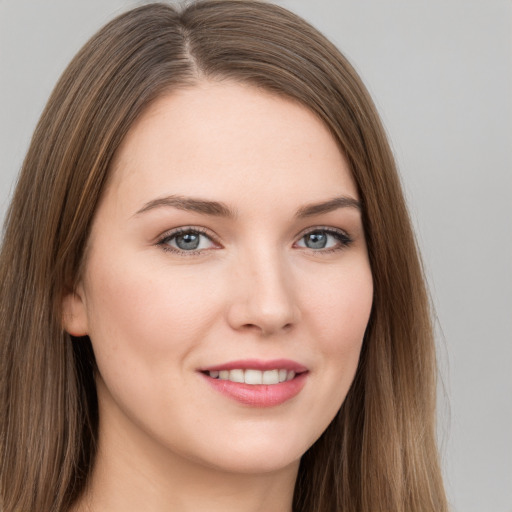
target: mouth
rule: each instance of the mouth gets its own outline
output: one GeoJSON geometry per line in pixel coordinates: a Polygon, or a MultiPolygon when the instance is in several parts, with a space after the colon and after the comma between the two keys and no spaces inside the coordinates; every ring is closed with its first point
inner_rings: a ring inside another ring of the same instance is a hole
{"type": "Polygon", "coordinates": [[[214,389],[224,395],[240,403],[254,407],[270,407],[282,404],[293,398],[303,389],[309,372],[307,368],[293,361],[287,360],[265,361],[248,360],[246,361],[237,361],[200,370],[200,372],[214,389]]]}
{"type": "Polygon", "coordinates": [[[244,383],[250,385],[274,385],[292,380],[296,376],[296,372],[292,370],[280,369],[276,369],[263,371],[255,369],[243,369],[226,370],[220,370],[207,371],[206,373],[210,378],[238,383],[244,383]]]}

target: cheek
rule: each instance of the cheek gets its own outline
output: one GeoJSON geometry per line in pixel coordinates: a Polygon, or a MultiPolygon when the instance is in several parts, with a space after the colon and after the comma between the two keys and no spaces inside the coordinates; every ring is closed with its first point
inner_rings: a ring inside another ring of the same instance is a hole
{"type": "Polygon", "coordinates": [[[330,279],[326,292],[312,291],[309,298],[311,319],[310,325],[314,329],[311,333],[312,338],[318,340],[318,349],[325,364],[321,377],[324,387],[328,390],[324,394],[328,414],[334,415],[342,403],[351,384],[356,372],[363,340],[370,315],[373,301],[373,283],[370,269],[368,265],[353,266],[350,272],[339,272],[330,279]]]}
{"type": "Polygon", "coordinates": [[[117,367],[136,371],[136,367],[146,367],[150,372],[170,359],[178,361],[190,351],[209,327],[209,318],[213,316],[216,307],[214,294],[209,294],[205,288],[205,280],[195,273],[177,269],[163,268],[159,265],[139,264],[134,260],[124,263],[119,257],[114,264],[105,264],[100,261],[91,261],[89,275],[93,276],[87,284],[89,331],[99,365],[103,360],[109,367],[115,361],[117,367]]]}
{"type": "MultiPolygon", "coordinates": [[[[87,304],[90,321],[90,336],[103,386],[103,395],[99,397],[104,418],[117,418],[117,411],[154,437],[160,439],[175,438],[181,441],[183,432],[190,431],[188,422],[201,417],[175,416],[173,411],[182,411],[201,398],[189,392],[192,360],[191,356],[204,341],[219,310],[215,295],[205,290],[205,277],[199,272],[152,263],[131,258],[123,262],[119,255],[114,264],[90,261],[87,304]],[[169,424],[175,425],[170,431],[169,424]]],[[[194,410],[202,411],[203,404],[194,410]]]]}
{"type": "Polygon", "coordinates": [[[366,264],[361,264],[338,272],[334,272],[323,281],[324,286],[311,289],[308,298],[310,313],[314,320],[313,324],[323,343],[324,350],[335,356],[342,355],[347,351],[359,351],[369,318],[373,301],[373,282],[370,267],[366,264]]]}

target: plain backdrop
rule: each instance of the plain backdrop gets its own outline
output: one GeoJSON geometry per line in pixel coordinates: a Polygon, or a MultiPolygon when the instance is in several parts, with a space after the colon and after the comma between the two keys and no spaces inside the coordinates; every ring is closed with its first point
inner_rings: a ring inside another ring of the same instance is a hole
{"type": "MultiPolygon", "coordinates": [[[[375,100],[389,134],[399,166],[422,252],[438,319],[438,339],[441,376],[439,422],[443,461],[449,498],[455,512],[512,512],[512,111],[512,2],[508,0],[281,0],[281,4],[302,15],[334,41],[361,74],[375,100]]],[[[60,73],[81,45],[101,26],[117,14],[141,2],[116,0],[0,0],[0,221],[4,216],[13,186],[38,117],[60,73]]]]}

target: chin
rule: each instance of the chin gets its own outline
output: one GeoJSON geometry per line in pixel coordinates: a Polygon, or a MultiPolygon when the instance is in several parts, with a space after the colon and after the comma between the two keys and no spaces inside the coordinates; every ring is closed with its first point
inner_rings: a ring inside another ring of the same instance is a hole
{"type": "Polygon", "coordinates": [[[201,452],[200,456],[188,454],[192,461],[198,462],[202,465],[225,472],[244,474],[261,474],[277,472],[297,468],[302,456],[316,440],[316,437],[295,435],[280,436],[262,429],[260,434],[241,436],[228,436],[222,440],[214,440],[201,452]]]}
{"type": "Polygon", "coordinates": [[[257,453],[249,452],[245,450],[227,453],[221,455],[214,460],[202,460],[204,466],[215,469],[220,472],[244,475],[253,475],[275,473],[290,470],[297,470],[303,452],[297,453],[261,453],[262,449],[257,453]]]}

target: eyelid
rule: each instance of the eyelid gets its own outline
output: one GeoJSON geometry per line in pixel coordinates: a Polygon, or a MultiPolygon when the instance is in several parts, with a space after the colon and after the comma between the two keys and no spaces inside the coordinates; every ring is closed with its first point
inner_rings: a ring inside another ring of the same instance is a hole
{"type": "Polygon", "coordinates": [[[348,238],[352,238],[346,230],[332,226],[322,225],[312,226],[304,229],[297,234],[295,238],[299,239],[308,234],[318,231],[323,231],[342,235],[348,238]]]}

